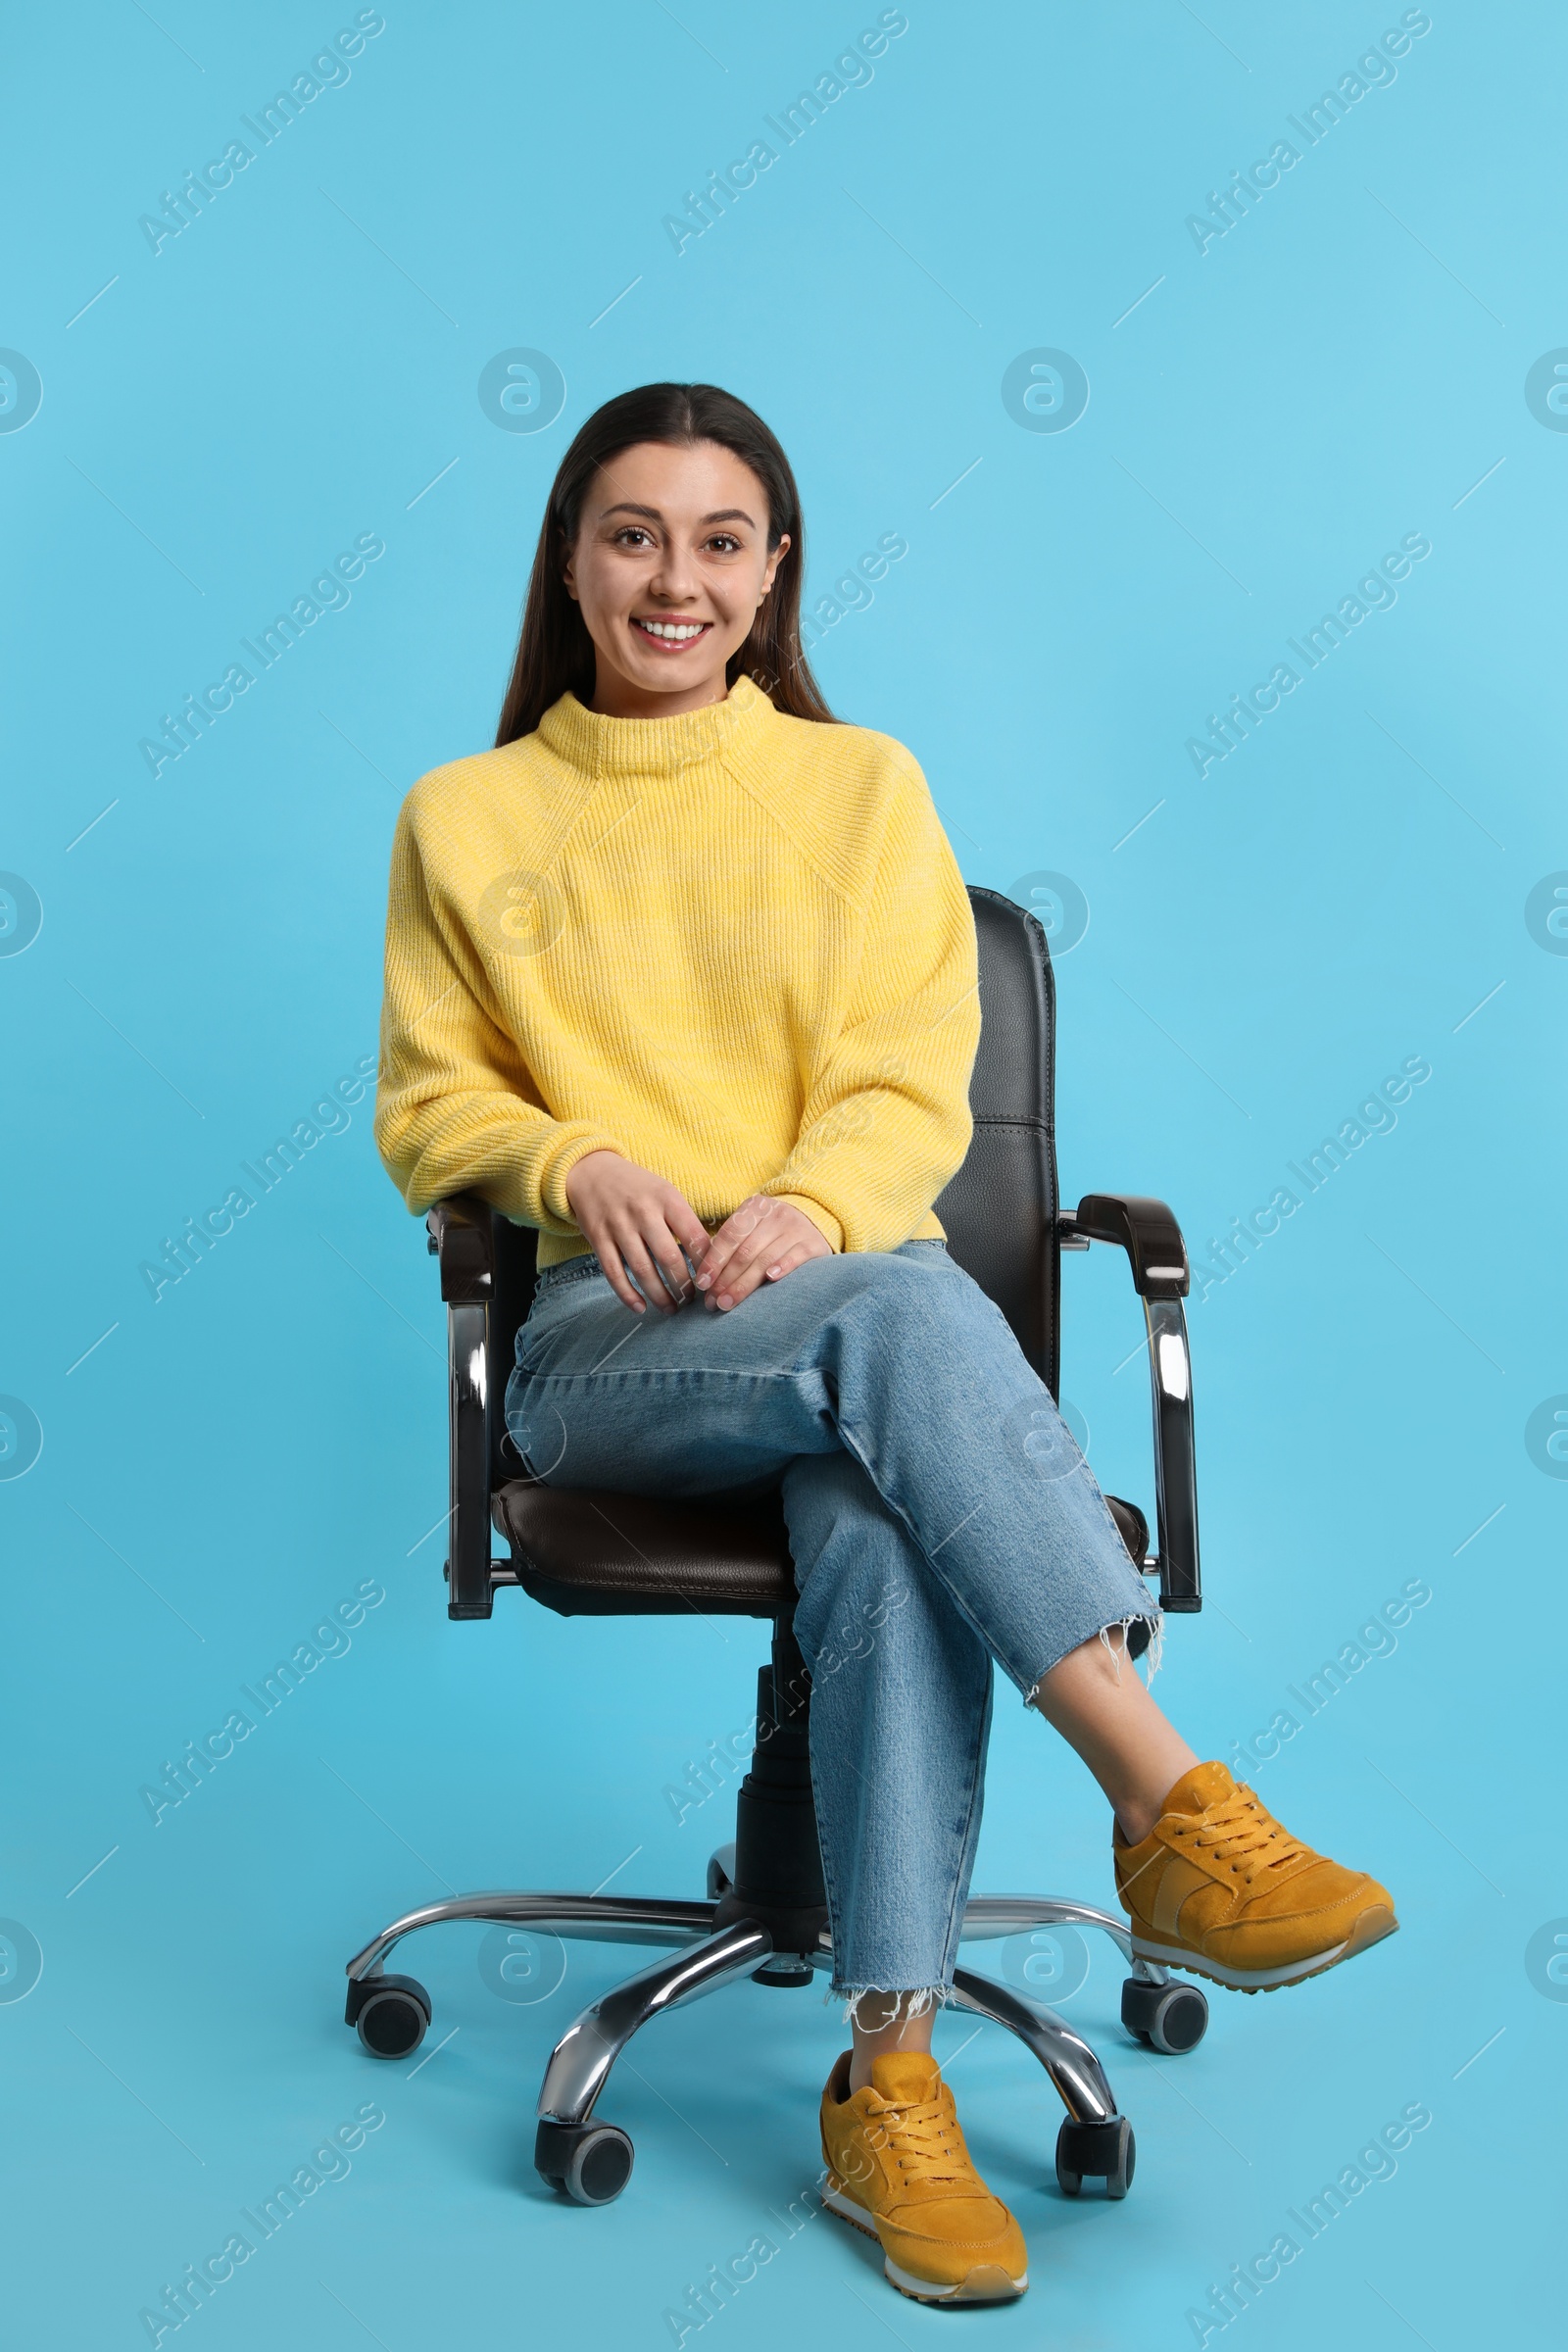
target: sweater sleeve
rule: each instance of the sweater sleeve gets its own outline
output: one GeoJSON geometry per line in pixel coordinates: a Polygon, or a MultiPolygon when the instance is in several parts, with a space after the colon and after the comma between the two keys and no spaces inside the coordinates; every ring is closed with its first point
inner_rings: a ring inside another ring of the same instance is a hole
{"type": "Polygon", "coordinates": [[[760,1189],[792,1201],[818,1226],[836,1251],[888,1250],[906,1240],[964,1159],[972,1130],[967,1092],[980,1032],[977,951],[972,912],[958,867],[918,768],[904,755],[868,909],[858,979],[841,1033],[810,1087],[795,1147],[781,1171],[760,1189]]]}
{"type": "Polygon", "coordinates": [[[558,1235],[578,1233],[564,1189],[568,1169],[591,1150],[611,1149],[629,1156],[621,1141],[589,1121],[557,1121],[537,1102],[537,1090],[516,1046],[487,1010],[482,959],[451,908],[438,906],[430,891],[414,824],[406,808],[399,820],[392,857],[374,1134],[383,1163],[416,1215],[450,1194],[475,1189],[511,1218],[558,1235]]]}

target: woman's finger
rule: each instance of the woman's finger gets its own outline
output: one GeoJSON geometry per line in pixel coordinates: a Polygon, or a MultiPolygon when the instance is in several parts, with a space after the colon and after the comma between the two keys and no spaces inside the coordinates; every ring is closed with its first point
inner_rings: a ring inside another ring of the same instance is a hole
{"type": "Polygon", "coordinates": [[[813,1250],[808,1242],[802,1241],[792,1245],[764,1268],[764,1278],[768,1280],[779,1280],[809,1257],[822,1252],[813,1250]]]}
{"type": "Polygon", "coordinates": [[[603,1226],[596,1233],[583,1229],[593,1248],[601,1268],[618,1298],[635,1312],[643,1313],[643,1302],[627,1278],[620,1253],[612,1240],[608,1226],[603,1226]]]}
{"type": "Polygon", "coordinates": [[[779,1204],[766,1196],[752,1196],[730,1215],[712,1236],[704,1259],[698,1286],[701,1290],[715,1291],[725,1268],[737,1250],[754,1232],[762,1213],[776,1209],[779,1204]]]}
{"type": "Polygon", "coordinates": [[[707,1230],[678,1190],[671,1186],[659,1205],[666,1226],[679,1245],[694,1255],[707,1250],[710,1238],[707,1230]]]}
{"type": "Polygon", "coordinates": [[[680,1244],[662,1216],[654,1215],[643,1224],[642,1237],[646,1248],[655,1261],[677,1304],[682,1303],[691,1293],[691,1279],[680,1244]]]}
{"type": "Polygon", "coordinates": [[[628,1223],[626,1229],[616,1237],[622,1259],[629,1273],[635,1276],[647,1302],[662,1313],[673,1314],[678,1303],[672,1298],[642,1236],[635,1226],[628,1223]]]}
{"type": "Polygon", "coordinates": [[[735,1241],[720,1259],[713,1251],[705,1263],[698,1281],[699,1292],[706,1291],[709,1304],[716,1304],[721,1296],[732,1301],[739,1293],[739,1288],[754,1251],[754,1244],[748,1239],[735,1241]]]}
{"type": "Polygon", "coordinates": [[[787,1229],[782,1235],[778,1229],[779,1219],[771,1216],[760,1221],[759,1227],[740,1244],[729,1263],[714,1281],[711,1294],[722,1305],[738,1303],[758,1287],[763,1278],[766,1267],[777,1259],[782,1246],[788,1247],[787,1229]]]}

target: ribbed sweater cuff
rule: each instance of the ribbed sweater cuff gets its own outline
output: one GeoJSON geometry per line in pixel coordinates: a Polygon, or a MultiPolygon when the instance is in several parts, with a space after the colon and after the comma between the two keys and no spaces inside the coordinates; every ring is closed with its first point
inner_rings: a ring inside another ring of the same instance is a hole
{"type": "Polygon", "coordinates": [[[824,1236],[834,1253],[842,1253],[845,1244],[844,1228],[840,1220],[819,1202],[808,1196],[785,1191],[771,1196],[795,1206],[807,1216],[824,1236]]]}
{"type": "Polygon", "coordinates": [[[606,1150],[629,1156],[620,1141],[608,1133],[572,1124],[539,1170],[539,1189],[541,1207],[553,1222],[546,1230],[574,1233],[579,1231],[565,1192],[565,1179],[576,1162],[592,1152],[606,1150]]]}

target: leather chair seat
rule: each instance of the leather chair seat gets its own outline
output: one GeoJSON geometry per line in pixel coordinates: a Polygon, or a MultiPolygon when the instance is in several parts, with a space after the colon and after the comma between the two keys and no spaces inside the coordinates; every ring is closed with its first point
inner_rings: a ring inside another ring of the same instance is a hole
{"type": "MultiPolygon", "coordinates": [[[[794,1603],[795,1586],[785,1522],[778,1494],[741,1503],[721,1497],[672,1500],[603,1491],[556,1489],[514,1480],[493,1495],[494,1524],[509,1544],[518,1582],[529,1595],[563,1616],[612,1614],[742,1614],[770,1619],[794,1603]]],[[[1148,1522],[1137,1506],[1107,1495],[1112,1516],[1135,1564],[1141,1564],[1149,1549],[1148,1522]]]]}

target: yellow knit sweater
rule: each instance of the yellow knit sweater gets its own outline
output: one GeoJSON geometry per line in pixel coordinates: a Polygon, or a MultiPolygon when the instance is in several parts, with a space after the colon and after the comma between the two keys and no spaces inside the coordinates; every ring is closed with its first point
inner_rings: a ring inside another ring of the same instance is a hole
{"type": "Polygon", "coordinates": [[[375,1138],[386,1165],[415,1213],[453,1191],[475,1189],[514,1220],[539,1227],[542,1267],[587,1250],[564,1194],[568,1169],[590,1150],[612,1148],[675,1184],[710,1230],[756,1191],[796,1202],[839,1251],[890,1250],[910,1237],[943,1235],[931,1203],[962,1161],[972,1132],[966,1092],[980,1029],[975,934],[966,893],[918,766],[899,744],[872,731],[783,716],[747,677],[721,703],[673,719],[630,720],[596,715],[568,692],[526,739],[430,771],[406,798],[393,848],[375,1138]]]}

